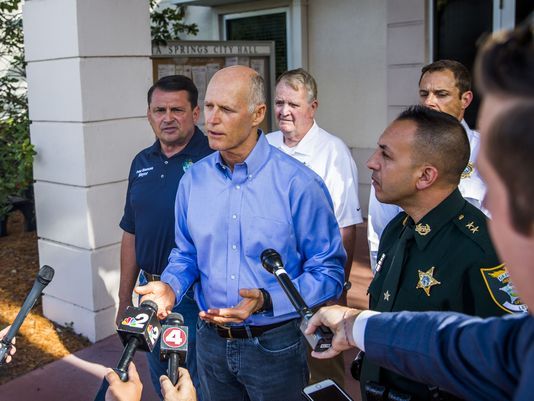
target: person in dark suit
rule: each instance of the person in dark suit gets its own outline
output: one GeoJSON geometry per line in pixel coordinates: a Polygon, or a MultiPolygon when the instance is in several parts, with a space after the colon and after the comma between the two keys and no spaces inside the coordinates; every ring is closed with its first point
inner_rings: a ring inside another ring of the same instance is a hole
{"type": "Polygon", "coordinates": [[[482,136],[478,167],[489,188],[483,205],[491,212],[489,229],[499,256],[506,262],[511,278],[518,288],[512,293],[518,295],[529,308],[529,312],[497,318],[482,319],[449,312],[408,312],[386,313],[363,311],[336,306],[323,308],[311,319],[307,332],[312,332],[320,323],[330,327],[335,333],[332,348],[316,357],[327,358],[353,346],[364,349],[368,359],[381,366],[422,382],[431,383],[464,399],[485,399],[530,400],[534,391],[534,320],[531,311],[534,305],[534,209],[530,206],[534,200],[534,133],[534,26],[532,17],[525,25],[513,31],[496,35],[482,48],[477,59],[476,73],[478,86],[484,96],[479,118],[479,126],[482,136]]]}

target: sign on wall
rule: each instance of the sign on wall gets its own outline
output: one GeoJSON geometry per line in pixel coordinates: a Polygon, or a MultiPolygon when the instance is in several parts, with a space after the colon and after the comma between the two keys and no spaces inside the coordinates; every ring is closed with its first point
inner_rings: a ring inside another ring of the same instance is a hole
{"type": "MultiPolygon", "coordinates": [[[[274,126],[274,117],[271,110],[274,87],[275,59],[274,42],[270,41],[170,41],[164,46],[153,46],[152,53],[154,82],[162,77],[176,74],[185,75],[192,79],[199,91],[199,103],[201,111],[208,82],[219,69],[233,65],[246,65],[257,71],[263,77],[265,82],[267,105],[267,115],[261,127],[266,132],[272,131],[274,126]]],[[[204,123],[202,112],[199,125],[202,129],[204,123]]]]}

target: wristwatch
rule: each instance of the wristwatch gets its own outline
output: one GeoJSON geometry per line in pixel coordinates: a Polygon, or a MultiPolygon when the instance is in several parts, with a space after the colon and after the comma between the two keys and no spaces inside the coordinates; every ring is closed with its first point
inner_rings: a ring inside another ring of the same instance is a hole
{"type": "Polygon", "coordinates": [[[353,284],[349,281],[345,281],[343,286],[343,290],[347,292],[351,289],[352,285],[353,284]]]}

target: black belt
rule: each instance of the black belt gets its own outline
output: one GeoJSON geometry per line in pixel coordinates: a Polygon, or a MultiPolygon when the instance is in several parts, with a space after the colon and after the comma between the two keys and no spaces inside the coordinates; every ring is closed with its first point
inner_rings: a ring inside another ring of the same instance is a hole
{"type": "Polygon", "coordinates": [[[145,271],[143,271],[141,272],[147,281],[148,282],[156,281],[160,281],[160,275],[152,274],[145,271]]]}
{"type": "Polygon", "coordinates": [[[260,326],[248,326],[248,331],[246,326],[225,326],[221,325],[209,324],[210,326],[215,328],[219,336],[224,338],[231,339],[242,339],[252,337],[258,337],[267,331],[284,325],[292,321],[293,320],[278,322],[273,324],[260,326]]]}

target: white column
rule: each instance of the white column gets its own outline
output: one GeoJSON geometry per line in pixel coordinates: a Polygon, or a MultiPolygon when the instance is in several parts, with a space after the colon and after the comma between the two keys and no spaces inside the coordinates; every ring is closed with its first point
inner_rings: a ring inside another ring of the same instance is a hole
{"type": "Polygon", "coordinates": [[[115,332],[114,318],[119,276],[119,254],[121,231],[118,224],[122,215],[130,161],[138,151],[154,140],[146,119],[146,92],[151,83],[149,9],[148,0],[31,0],[24,4],[24,25],[31,135],[37,154],[34,164],[35,194],[40,265],[49,264],[56,272],[53,282],[46,288],[43,303],[44,315],[60,324],[72,324],[75,331],[86,336],[94,342],[115,332]]]}
{"type": "Polygon", "coordinates": [[[392,121],[407,106],[418,103],[418,82],[422,66],[429,60],[427,39],[429,39],[425,26],[427,21],[426,12],[427,0],[405,0],[401,2],[394,0],[387,0],[387,90],[388,112],[388,122],[392,121]]]}

